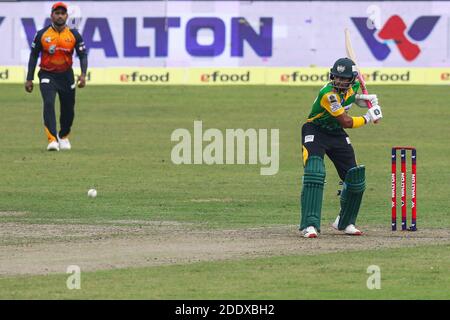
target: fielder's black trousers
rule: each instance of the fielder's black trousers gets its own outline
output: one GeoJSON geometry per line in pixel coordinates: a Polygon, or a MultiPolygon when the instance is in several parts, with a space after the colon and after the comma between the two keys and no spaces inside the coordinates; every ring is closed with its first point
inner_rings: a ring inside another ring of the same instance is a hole
{"type": "Polygon", "coordinates": [[[56,96],[58,93],[60,104],[60,126],[59,137],[63,138],[69,135],[74,119],[75,93],[75,83],[73,70],[71,69],[61,73],[53,73],[41,69],[38,74],[40,82],[40,89],[43,102],[43,116],[46,132],[49,142],[57,140],[57,125],[55,109],[55,102],[56,96]]]}
{"type": "Polygon", "coordinates": [[[332,134],[325,131],[313,123],[305,123],[302,127],[302,141],[304,162],[309,156],[317,156],[324,158],[325,153],[333,163],[341,180],[344,182],[347,171],[357,165],[354,151],[347,133],[342,129],[337,131],[332,134]]]}

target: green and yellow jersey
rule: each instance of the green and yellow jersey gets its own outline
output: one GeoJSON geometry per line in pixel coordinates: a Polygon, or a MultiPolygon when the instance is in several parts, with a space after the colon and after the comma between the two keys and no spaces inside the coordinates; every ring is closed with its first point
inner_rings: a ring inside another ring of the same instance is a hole
{"type": "Polygon", "coordinates": [[[340,94],[335,91],[331,82],[323,86],[314,102],[311,111],[306,122],[312,122],[324,130],[330,133],[337,133],[342,132],[342,127],[336,118],[345,112],[345,107],[350,105],[355,102],[355,96],[360,87],[360,83],[356,82],[345,94],[340,94]]]}

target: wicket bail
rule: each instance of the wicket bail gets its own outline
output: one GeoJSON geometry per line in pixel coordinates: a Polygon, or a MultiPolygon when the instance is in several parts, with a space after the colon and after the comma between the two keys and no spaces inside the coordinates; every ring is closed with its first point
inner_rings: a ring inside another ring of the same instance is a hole
{"type": "Polygon", "coordinates": [[[417,231],[416,221],[417,215],[416,188],[416,149],[413,147],[392,147],[391,168],[392,166],[391,182],[392,215],[392,231],[397,231],[397,215],[396,208],[397,210],[396,192],[396,166],[397,150],[400,150],[401,160],[401,202],[402,224],[402,230],[417,231]],[[406,151],[411,150],[411,201],[412,221],[409,230],[407,227],[406,182],[406,151]]]}

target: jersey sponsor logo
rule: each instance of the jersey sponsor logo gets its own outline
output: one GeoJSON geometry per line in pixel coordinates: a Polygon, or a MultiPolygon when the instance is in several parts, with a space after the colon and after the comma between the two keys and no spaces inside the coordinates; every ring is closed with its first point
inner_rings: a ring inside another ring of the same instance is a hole
{"type": "Polygon", "coordinates": [[[341,105],[340,104],[336,102],[337,103],[332,103],[331,106],[331,112],[333,112],[333,113],[337,111],[341,108],[341,105]]]}
{"type": "Polygon", "coordinates": [[[48,50],[48,51],[50,54],[54,54],[56,51],[56,45],[51,45],[48,50]]]}
{"type": "Polygon", "coordinates": [[[62,51],[67,53],[71,53],[72,51],[73,50],[61,47],[57,47],[56,50],[62,51]]]}
{"type": "Polygon", "coordinates": [[[330,103],[331,108],[331,112],[333,113],[339,110],[340,107],[341,109],[341,104],[339,103],[335,94],[331,94],[327,96],[328,100],[330,103]]]}
{"type": "Polygon", "coordinates": [[[52,39],[50,38],[52,37],[46,37],[45,40],[45,42],[50,43],[52,39]]]}
{"type": "Polygon", "coordinates": [[[306,137],[305,135],[305,139],[304,143],[313,142],[314,140],[314,135],[307,135],[306,137]]]}
{"type": "Polygon", "coordinates": [[[338,102],[336,96],[333,94],[332,94],[328,96],[328,99],[331,104],[336,103],[338,102]]]}

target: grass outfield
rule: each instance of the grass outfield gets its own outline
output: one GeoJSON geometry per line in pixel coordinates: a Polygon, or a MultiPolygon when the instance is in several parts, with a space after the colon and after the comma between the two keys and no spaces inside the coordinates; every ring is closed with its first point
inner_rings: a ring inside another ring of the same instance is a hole
{"type": "Polygon", "coordinates": [[[161,267],[100,271],[81,274],[81,290],[67,290],[66,285],[67,275],[54,275],[0,279],[0,293],[2,298],[15,299],[195,299],[359,299],[450,299],[450,281],[448,268],[450,261],[448,254],[450,245],[413,248],[325,254],[305,257],[292,256],[234,261],[202,263],[161,267]],[[379,290],[375,289],[369,290],[366,283],[369,276],[366,269],[372,265],[379,266],[381,273],[381,286],[379,290]]]}
{"type": "MultiPolygon", "coordinates": [[[[99,224],[116,220],[147,220],[189,222],[214,229],[245,228],[272,225],[296,225],[299,220],[298,202],[302,172],[301,157],[300,126],[308,114],[318,88],[302,87],[195,87],[91,86],[77,92],[76,118],[71,139],[73,149],[69,152],[50,153],[45,151],[46,139],[43,130],[39,89],[28,95],[20,85],[0,85],[1,106],[0,135],[1,155],[0,212],[25,212],[25,215],[0,215],[0,223],[69,223],[73,221],[89,224],[99,224]],[[275,176],[260,176],[260,165],[174,165],[170,159],[171,150],[175,143],[170,141],[171,132],[178,128],[186,128],[193,133],[193,120],[203,120],[203,128],[275,128],[280,129],[280,170],[275,176]],[[93,186],[100,192],[96,199],[87,199],[86,192],[93,186]]],[[[324,267],[338,261],[342,272],[352,274],[354,260],[360,261],[357,285],[362,286],[359,296],[353,285],[342,289],[343,296],[350,298],[396,298],[404,284],[388,271],[389,283],[378,293],[365,289],[366,267],[373,254],[400,273],[416,270],[414,289],[408,292],[410,298],[450,297],[439,285],[442,273],[446,273],[444,255],[449,247],[441,246],[431,248],[383,250],[352,253],[354,259],[343,259],[348,255],[331,254],[303,257],[281,257],[232,262],[216,262],[178,266],[166,266],[132,270],[102,271],[87,274],[84,287],[79,297],[101,298],[116,297],[124,298],[141,297],[156,298],[193,297],[240,298],[238,291],[246,298],[340,298],[336,277],[324,267]],[[297,288],[301,282],[285,275],[273,296],[265,293],[273,284],[263,282],[257,274],[252,290],[243,292],[237,283],[244,283],[253,269],[272,274],[267,264],[274,266],[273,279],[279,283],[283,268],[288,267],[307,273],[311,266],[321,272],[314,277],[320,284],[317,290],[310,291],[305,289],[317,287],[311,279],[304,288],[297,288]],[[158,293],[149,293],[144,285],[141,290],[120,281],[115,284],[108,282],[109,277],[121,279],[130,273],[137,281],[152,276],[156,286],[166,272],[173,276],[172,288],[167,287],[158,293]],[[178,285],[177,279],[187,274],[194,280],[204,272],[212,278],[204,284],[204,290],[178,285]],[[440,273],[428,273],[424,267],[428,259],[435,261],[440,273]],[[224,272],[231,282],[222,289],[214,279],[224,272]],[[334,287],[337,293],[327,291],[328,286],[334,287]]],[[[448,99],[448,86],[373,86],[372,91],[378,94],[384,117],[380,124],[348,131],[359,163],[366,165],[367,187],[358,223],[390,228],[390,147],[394,145],[414,145],[417,149],[418,228],[448,228],[450,224],[448,188],[450,145],[447,140],[450,135],[448,99]]],[[[61,292],[59,280],[67,275],[0,279],[0,297],[72,297],[70,292],[61,292]]],[[[339,204],[336,195],[338,177],[330,162],[326,159],[327,177],[323,208],[322,221],[333,221],[339,204]]],[[[363,110],[353,106],[352,115],[362,114],[363,110]]]]}

